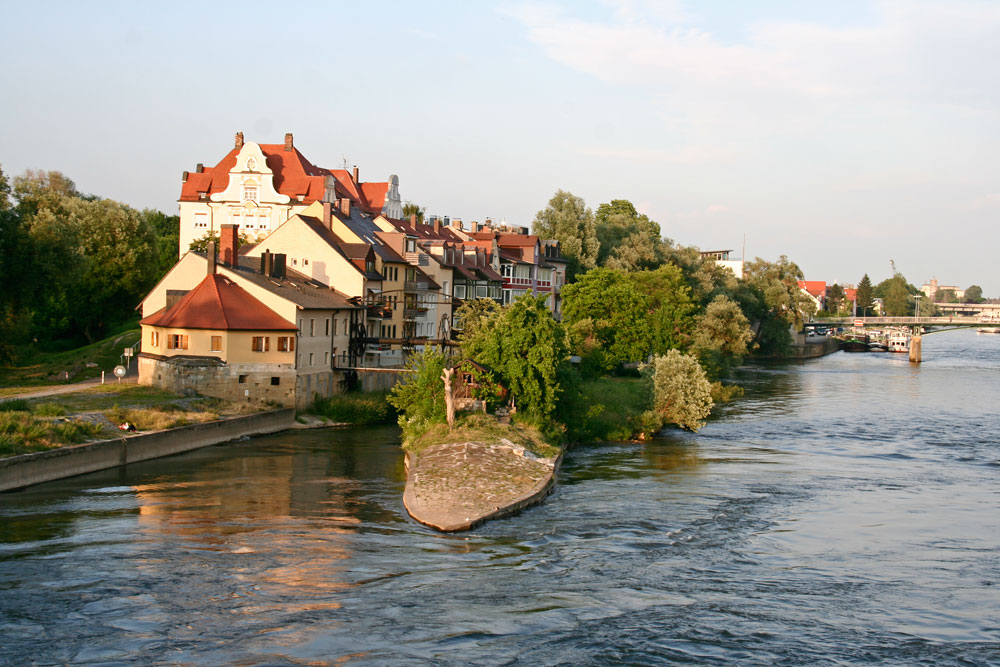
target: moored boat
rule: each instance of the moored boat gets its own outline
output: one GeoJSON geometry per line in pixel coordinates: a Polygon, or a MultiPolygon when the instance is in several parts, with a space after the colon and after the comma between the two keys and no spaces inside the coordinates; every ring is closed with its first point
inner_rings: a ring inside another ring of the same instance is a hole
{"type": "Polygon", "coordinates": [[[868,352],[869,336],[863,329],[853,329],[844,333],[840,344],[841,350],[848,352],[868,352]]]}
{"type": "Polygon", "coordinates": [[[906,353],[909,351],[911,335],[910,332],[904,329],[893,329],[888,332],[887,348],[889,352],[902,353],[906,353]]]}
{"type": "Polygon", "coordinates": [[[977,328],[977,333],[996,334],[1000,334],[1000,314],[984,314],[981,315],[979,320],[981,324],[996,325],[994,326],[985,326],[977,328]]]}

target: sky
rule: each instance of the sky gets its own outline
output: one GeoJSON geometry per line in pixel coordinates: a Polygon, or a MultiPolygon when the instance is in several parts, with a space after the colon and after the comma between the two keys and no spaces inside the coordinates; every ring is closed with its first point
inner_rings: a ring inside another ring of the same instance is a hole
{"type": "Polygon", "coordinates": [[[772,261],[785,254],[803,269],[807,279],[856,283],[865,272],[877,283],[891,275],[891,262],[917,287],[934,277],[946,285],[981,285],[987,297],[1000,297],[1000,2],[952,0],[725,1],[413,2],[25,2],[0,1],[0,169],[12,176],[31,168],[63,171],[85,192],[176,214],[182,171],[217,163],[232,148],[235,131],[258,143],[281,143],[287,131],[310,162],[328,168],[358,165],[363,182],[399,175],[401,196],[434,214],[528,226],[557,189],[571,191],[593,208],[613,199],[627,199],[660,224],[664,237],[707,250],[727,249],[772,261]]]}

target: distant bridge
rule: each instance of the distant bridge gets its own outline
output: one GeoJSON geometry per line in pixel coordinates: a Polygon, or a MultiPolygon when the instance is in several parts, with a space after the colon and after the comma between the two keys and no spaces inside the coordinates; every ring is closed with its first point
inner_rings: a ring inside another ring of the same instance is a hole
{"type": "Polygon", "coordinates": [[[942,315],[944,316],[910,317],[885,317],[881,316],[865,317],[841,317],[815,318],[806,325],[851,326],[905,326],[912,327],[916,326],[953,327],[982,326],[984,325],[979,316],[942,315]]]}

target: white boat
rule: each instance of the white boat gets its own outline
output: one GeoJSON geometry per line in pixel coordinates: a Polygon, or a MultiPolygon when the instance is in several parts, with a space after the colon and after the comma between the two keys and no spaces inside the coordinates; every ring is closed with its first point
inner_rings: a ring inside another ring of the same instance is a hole
{"type": "Polygon", "coordinates": [[[890,329],[888,332],[887,346],[889,352],[906,353],[909,351],[909,347],[911,335],[910,332],[904,329],[890,329]]]}
{"type": "Polygon", "coordinates": [[[984,313],[980,316],[979,321],[981,324],[994,325],[996,326],[985,326],[977,328],[977,333],[996,334],[1000,334],[1000,314],[993,313],[989,314],[984,313]]]}

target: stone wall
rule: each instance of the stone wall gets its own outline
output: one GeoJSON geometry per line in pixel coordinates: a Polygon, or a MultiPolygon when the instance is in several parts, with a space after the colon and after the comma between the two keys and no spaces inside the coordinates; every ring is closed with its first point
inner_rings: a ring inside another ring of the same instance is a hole
{"type": "Polygon", "coordinates": [[[294,409],[282,409],[256,414],[229,418],[172,429],[132,435],[113,440],[96,442],[0,459],[0,491],[4,491],[178,453],[233,440],[246,436],[278,432],[291,428],[294,420],[294,409]]]}
{"type": "Polygon", "coordinates": [[[143,353],[139,355],[139,383],[156,386],[179,394],[198,394],[233,401],[249,402],[257,404],[271,403],[287,407],[296,407],[297,379],[294,367],[290,364],[252,363],[226,364],[218,360],[207,358],[160,357],[143,353]]]}

